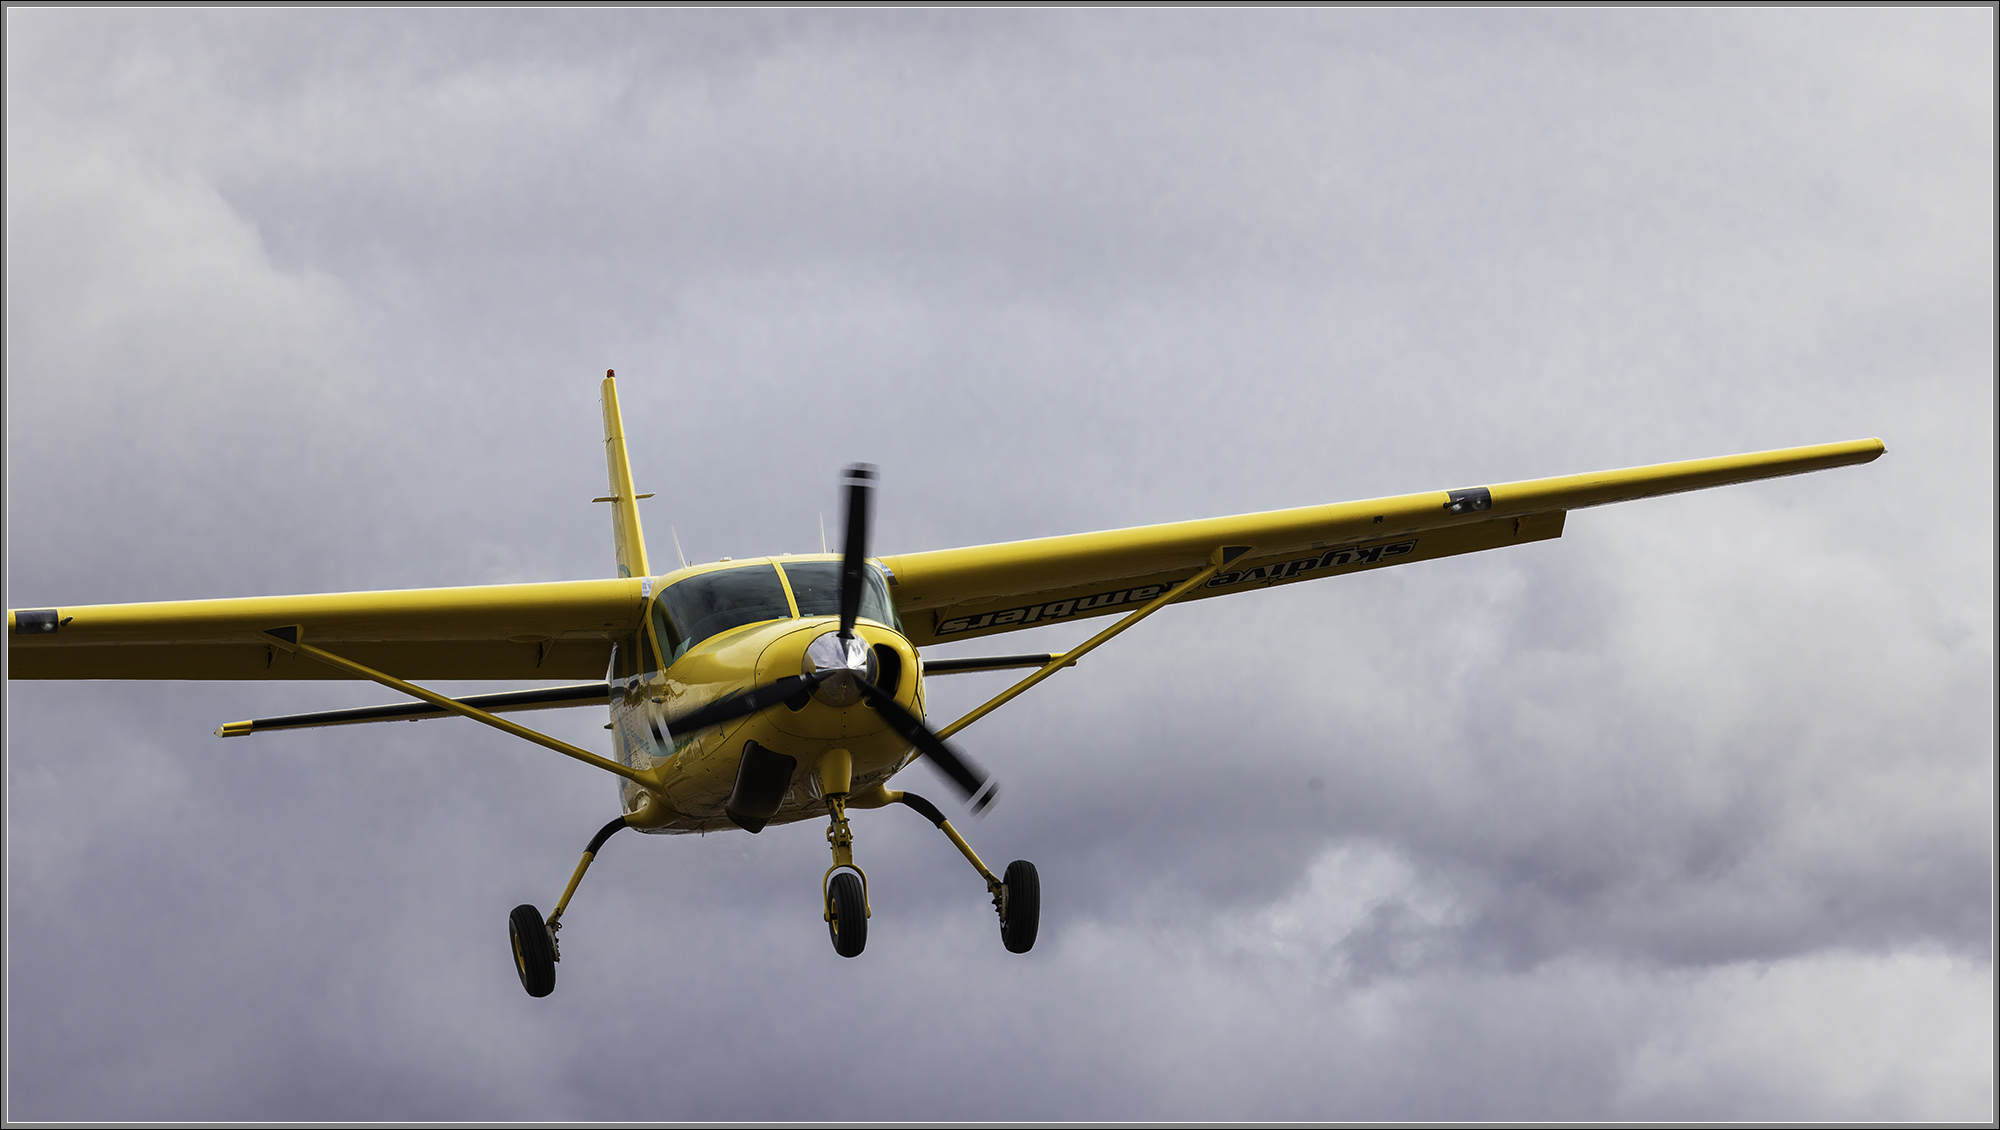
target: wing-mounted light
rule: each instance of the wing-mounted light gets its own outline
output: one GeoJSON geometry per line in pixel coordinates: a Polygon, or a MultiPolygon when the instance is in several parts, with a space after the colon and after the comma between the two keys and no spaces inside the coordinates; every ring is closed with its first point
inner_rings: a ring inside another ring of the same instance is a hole
{"type": "Polygon", "coordinates": [[[1490,488],[1480,487],[1446,492],[1447,500],[1442,507],[1446,512],[1454,515],[1474,511],[1483,511],[1491,509],[1492,503],[1490,488]]]}

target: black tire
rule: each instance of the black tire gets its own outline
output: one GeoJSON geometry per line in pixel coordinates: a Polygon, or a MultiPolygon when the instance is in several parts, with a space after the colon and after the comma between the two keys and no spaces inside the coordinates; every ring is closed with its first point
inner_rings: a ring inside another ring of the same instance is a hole
{"type": "Polygon", "coordinates": [[[829,890],[832,918],[829,922],[829,933],[836,952],[842,957],[851,958],[862,953],[866,943],[867,933],[866,903],[864,889],[860,878],[852,872],[842,871],[833,876],[829,890]]]}
{"type": "Polygon", "coordinates": [[[553,943],[543,918],[534,905],[522,904],[509,913],[510,939],[518,973],[523,987],[531,997],[541,998],[552,994],[555,982],[555,963],[553,943]]]}
{"type": "Polygon", "coordinates": [[[1021,859],[1009,864],[1003,876],[1005,890],[1001,929],[1003,943],[1009,952],[1028,953],[1037,939],[1039,920],[1039,883],[1037,871],[1032,863],[1021,859]]]}

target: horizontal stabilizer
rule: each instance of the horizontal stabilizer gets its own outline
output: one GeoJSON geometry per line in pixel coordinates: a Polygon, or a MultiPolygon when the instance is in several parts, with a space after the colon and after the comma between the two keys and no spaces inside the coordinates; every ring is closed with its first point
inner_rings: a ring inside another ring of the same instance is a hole
{"type": "MultiPolygon", "coordinates": [[[[449,712],[421,701],[257,719],[228,723],[216,730],[217,737],[241,736],[257,732],[389,721],[410,721],[450,716],[449,712]]],[[[593,683],[471,696],[453,701],[491,713],[598,705],[608,704],[610,685],[605,682],[593,683]]]]}

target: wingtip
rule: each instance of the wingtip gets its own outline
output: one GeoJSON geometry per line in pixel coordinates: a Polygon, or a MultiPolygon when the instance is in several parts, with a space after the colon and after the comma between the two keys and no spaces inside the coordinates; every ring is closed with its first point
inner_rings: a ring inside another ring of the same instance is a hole
{"type": "Polygon", "coordinates": [[[1863,463],[1871,462],[1886,453],[1886,444],[1878,437],[1865,438],[1827,446],[1844,449],[1852,458],[1852,462],[1863,463]]]}

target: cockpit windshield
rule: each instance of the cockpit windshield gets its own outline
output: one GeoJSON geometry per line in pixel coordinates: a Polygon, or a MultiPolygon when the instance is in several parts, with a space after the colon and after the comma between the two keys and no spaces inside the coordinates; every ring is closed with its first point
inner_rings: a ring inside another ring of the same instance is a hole
{"type": "MultiPolygon", "coordinates": [[[[774,564],[756,564],[708,572],[681,580],[662,591],[653,606],[654,633],[667,664],[698,643],[737,626],[790,617],[792,613],[774,564]]],[[[783,567],[802,616],[839,615],[839,561],[788,562],[783,567]]],[[[881,571],[872,565],[864,569],[859,615],[901,629],[881,571]]]]}
{"type": "MultiPolygon", "coordinates": [[[[788,562],[783,567],[802,616],[839,615],[840,562],[830,561],[788,562]]],[[[900,629],[886,585],[879,570],[871,564],[862,570],[863,588],[859,609],[860,616],[900,629]]]]}
{"type": "Polygon", "coordinates": [[[715,571],[684,579],[663,590],[655,606],[656,626],[662,651],[668,652],[669,662],[699,642],[734,627],[767,620],[788,618],[792,615],[774,565],[764,564],[715,571]]]}

